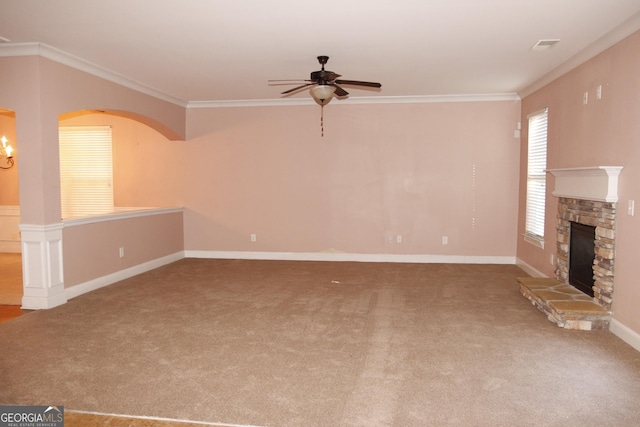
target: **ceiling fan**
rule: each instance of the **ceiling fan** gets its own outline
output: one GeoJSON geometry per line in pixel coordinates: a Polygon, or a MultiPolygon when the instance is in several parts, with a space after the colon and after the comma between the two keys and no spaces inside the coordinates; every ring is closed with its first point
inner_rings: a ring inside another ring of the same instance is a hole
{"type": "Polygon", "coordinates": [[[283,95],[288,95],[310,86],[310,91],[313,98],[322,105],[328,104],[333,96],[344,97],[348,95],[347,91],[343,89],[340,85],[360,86],[375,88],[381,88],[381,83],[338,79],[342,76],[332,71],[325,70],[325,64],[328,62],[329,56],[318,56],[317,59],[321,66],[321,70],[311,72],[310,79],[300,80],[269,80],[270,83],[275,82],[281,82],[277,84],[294,84],[300,81],[306,83],[280,93],[283,95]],[[290,82],[288,83],[280,83],[282,82],[290,82]]]}
{"type": "MultiPolygon", "coordinates": [[[[335,94],[336,97],[346,97],[349,93],[339,85],[361,86],[375,88],[381,88],[381,83],[373,82],[338,79],[342,76],[332,71],[325,70],[325,64],[328,62],[329,56],[318,56],[317,59],[321,66],[321,70],[311,72],[310,79],[298,80],[269,80],[269,84],[295,84],[299,82],[306,82],[300,85],[285,91],[280,94],[285,95],[289,95],[305,88],[310,87],[310,92],[315,101],[320,104],[322,110],[324,105],[328,104],[335,94]]],[[[321,115],[321,135],[324,136],[323,115],[323,109],[321,115]]]]}

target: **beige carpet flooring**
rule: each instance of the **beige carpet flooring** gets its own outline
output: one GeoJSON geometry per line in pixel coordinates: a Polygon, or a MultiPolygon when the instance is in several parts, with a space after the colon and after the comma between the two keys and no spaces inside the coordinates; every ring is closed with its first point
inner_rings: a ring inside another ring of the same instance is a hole
{"type": "Polygon", "coordinates": [[[0,324],[0,403],[64,405],[65,409],[238,425],[297,426],[640,426],[640,354],[609,332],[568,331],[553,325],[520,294],[515,278],[525,274],[515,266],[258,261],[186,259],[81,296],[55,309],[33,312],[0,324]]]}
{"type": "Polygon", "coordinates": [[[21,253],[0,253],[0,305],[21,305],[23,293],[22,266],[21,253]]]}

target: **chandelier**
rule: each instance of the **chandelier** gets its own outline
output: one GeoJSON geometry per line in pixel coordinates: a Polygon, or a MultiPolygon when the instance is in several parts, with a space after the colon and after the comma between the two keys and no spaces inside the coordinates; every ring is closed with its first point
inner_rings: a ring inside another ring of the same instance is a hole
{"type": "Polygon", "coordinates": [[[3,136],[0,139],[2,144],[0,148],[0,169],[9,169],[14,166],[13,152],[14,150],[12,146],[6,142],[8,142],[7,137],[3,136]]]}

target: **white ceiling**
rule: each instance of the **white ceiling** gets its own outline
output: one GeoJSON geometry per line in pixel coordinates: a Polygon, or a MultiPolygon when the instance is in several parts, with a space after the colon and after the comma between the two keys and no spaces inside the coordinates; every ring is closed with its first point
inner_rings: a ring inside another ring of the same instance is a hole
{"type": "MultiPolygon", "coordinates": [[[[604,48],[640,28],[640,0],[269,0],[0,0],[0,36],[10,42],[0,44],[0,51],[16,43],[39,42],[107,69],[182,102],[278,99],[280,92],[293,86],[268,86],[267,79],[307,79],[311,71],[320,69],[315,56],[330,55],[327,69],[340,73],[344,79],[382,82],[382,90],[347,88],[352,97],[405,97],[439,95],[519,93],[567,61],[578,62],[586,54],[604,48]],[[561,39],[556,46],[544,52],[530,51],[539,39],[561,39]]],[[[304,91],[292,97],[309,97],[304,91]]]]}

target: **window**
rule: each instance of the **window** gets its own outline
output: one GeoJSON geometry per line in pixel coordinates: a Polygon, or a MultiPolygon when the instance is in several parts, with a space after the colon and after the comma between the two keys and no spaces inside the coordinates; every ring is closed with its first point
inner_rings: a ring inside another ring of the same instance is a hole
{"type": "Polygon", "coordinates": [[[68,126],[59,128],[59,137],[62,219],[114,212],[113,198],[112,159],[112,139],[110,126],[68,126]]]}
{"type": "Polygon", "coordinates": [[[526,213],[525,240],[544,248],[544,242],[545,208],[546,184],[547,138],[548,113],[546,108],[542,111],[529,115],[528,138],[528,159],[527,180],[526,213]]]}

